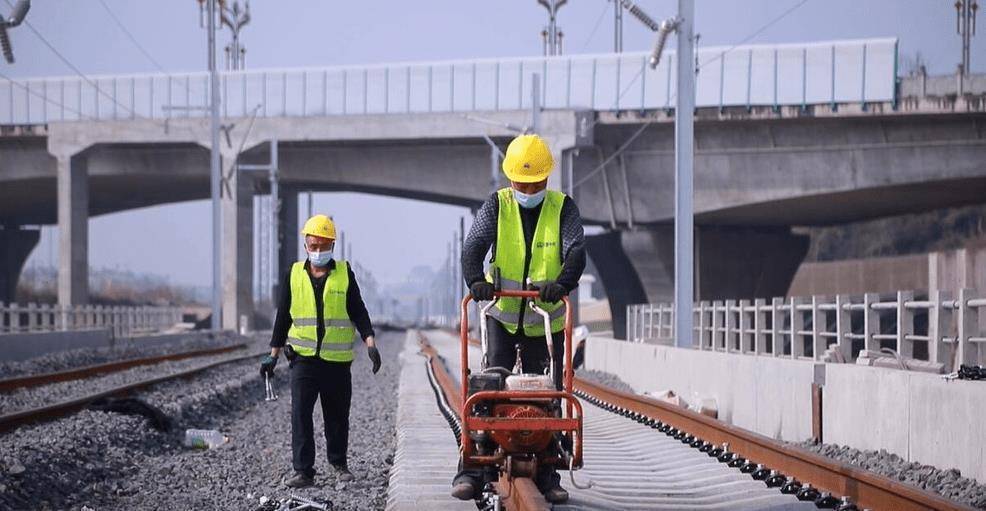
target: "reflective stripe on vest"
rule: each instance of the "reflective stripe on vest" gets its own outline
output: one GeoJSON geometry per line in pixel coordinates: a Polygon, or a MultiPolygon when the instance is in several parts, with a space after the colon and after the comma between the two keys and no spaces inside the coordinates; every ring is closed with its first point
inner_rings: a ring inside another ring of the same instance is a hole
{"type": "MultiPolygon", "coordinates": [[[[527,288],[523,283],[530,279],[536,288],[553,281],[560,275],[562,267],[561,244],[561,210],[566,195],[549,189],[544,198],[532,242],[528,272],[524,273],[528,255],[519,206],[510,187],[497,191],[499,209],[497,225],[496,252],[492,264],[500,270],[500,286],[506,290],[522,290],[527,288]]],[[[509,333],[517,333],[522,309],[526,301],[518,298],[500,298],[490,314],[501,323],[509,333]]],[[[551,315],[551,332],[558,332],[564,328],[564,302],[551,304],[535,299],[536,304],[551,315]]],[[[523,333],[528,336],[544,336],[543,318],[532,310],[524,310],[523,333]]]]}
{"type": "Polygon", "coordinates": [[[293,321],[288,333],[288,341],[299,355],[311,357],[317,356],[323,360],[335,362],[349,362],[353,360],[353,338],[355,334],[355,328],[348,315],[347,298],[349,283],[349,275],[348,264],[344,261],[336,261],[335,268],[328,274],[323,291],[323,320],[325,329],[320,348],[317,338],[317,315],[314,290],[304,262],[297,262],[292,265],[290,281],[291,289],[291,301],[290,314],[293,321]]]}

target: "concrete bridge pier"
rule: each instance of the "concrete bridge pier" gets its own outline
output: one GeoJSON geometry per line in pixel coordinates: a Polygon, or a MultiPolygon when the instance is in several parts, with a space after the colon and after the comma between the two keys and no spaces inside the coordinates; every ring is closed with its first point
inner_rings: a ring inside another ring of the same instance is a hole
{"type": "Polygon", "coordinates": [[[88,251],[89,189],[88,158],[84,152],[56,153],[57,189],[57,215],[59,238],[59,260],[57,293],[59,306],[87,304],[89,300],[88,277],[88,251]]]}
{"type": "Polygon", "coordinates": [[[16,225],[0,225],[0,246],[5,247],[0,253],[0,301],[9,303],[15,301],[16,289],[22,270],[27,259],[40,240],[40,230],[28,230],[16,225]]]}
{"type": "MultiPolygon", "coordinates": [[[[289,186],[281,186],[280,191],[280,204],[278,226],[279,245],[280,249],[277,264],[277,270],[279,278],[295,262],[299,260],[300,232],[301,228],[298,222],[300,189],[289,186]]],[[[277,287],[280,283],[279,279],[275,284],[275,296],[277,296],[277,287]]]]}
{"type": "Polygon", "coordinates": [[[222,309],[221,328],[238,330],[241,325],[248,329],[253,329],[254,323],[253,280],[253,213],[254,179],[246,173],[235,169],[235,154],[222,150],[222,165],[227,178],[221,185],[222,228],[221,239],[222,309]]]}
{"type": "MultiPolygon", "coordinates": [[[[695,282],[696,300],[717,300],[767,298],[786,295],[791,282],[808,249],[809,241],[807,236],[792,234],[789,227],[698,226],[696,232],[695,282]]],[[[615,337],[626,338],[626,305],[636,303],[672,302],[674,293],[674,234],[672,224],[633,230],[615,231],[591,237],[587,240],[590,256],[596,264],[609,298],[615,337]]]]}

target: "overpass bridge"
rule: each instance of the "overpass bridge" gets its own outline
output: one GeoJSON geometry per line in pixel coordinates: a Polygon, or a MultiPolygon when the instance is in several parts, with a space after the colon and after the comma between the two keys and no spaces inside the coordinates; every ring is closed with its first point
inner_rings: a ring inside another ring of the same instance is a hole
{"type": "MultiPolygon", "coordinates": [[[[490,141],[503,147],[519,127],[534,125],[551,143],[561,167],[550,184],[576,196],[586,222],[608,228],[589,242],[619,326],[627,303],[663,301],[671,295],[672,252],[674,53],[651,71],[644,53],[611,54],[232,72],[221,74],[224,178],[224,283],[224,326],[233,327],[241,312],[252,309],[252,195],[269,192],[264,178],[235,171],[234,164],[267,162],[271,140],[278,141],[282,233],[296,231],[297,191],[352,190],[476,207],[492,188],[490,141]]],[[[783,295],[807,248],[807,240],[791,233],[790,226],[829,224],[982,201],[986,187],[986,81],[981,76],[959,83],[936,78],[898,79],[895,38],[801,44],[700,49],[697,57],[696,180],[698,299],[783,295]]],[[[67,305],[87,301],[87,222],[89,215],[208,197],[207,73],[35,79],[0,83],[0,218],[6,262],[0,274],[0,301],[9,296],[38,234],[20,225],[59,224],[59,301],[67,305]]],[[[296,258],[294,243],[282,243],[282,262],[296,258]]]]}

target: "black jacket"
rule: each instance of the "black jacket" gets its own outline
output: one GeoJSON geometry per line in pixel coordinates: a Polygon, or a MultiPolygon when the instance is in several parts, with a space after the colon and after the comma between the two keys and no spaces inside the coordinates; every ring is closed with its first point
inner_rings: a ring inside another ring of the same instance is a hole
{"type": "MultiPolygon", "coordinates": [[[[291,299],[290,268],[282,280],[280,288],[280,293],[270,346],[280,348],[286,344],[287,335],[292,323],[292,319],[290,315],[291,299]]],[[[351,265],[349,265],[349,285],[347,293],[347,311],[350,318],[363,340],[374,334],[370,318],[364,303],[351,265]]],[[[323,292],[328,273],[320,278],[313,277],[306,271],[311,281],[315,294],[317,317],[317,337],[320,344],[325,332],[323,313],[323,292]]],[[[328,264],[329,274],[336,268],[336,262],[333,258],[328,264]]],[[[309,268],[309,262],[305,260],[305,270],[309,268]]]]}
{"type": "MultiPolygon", "coordinates": [[[[483,204],[477,214],[463,246],[461,261],[465,283],[470,286],[474,283],[485,279],[483,268],[484,258],[489,250],[495,258],[499,200],[495,191],[483,204]]],[[[584,232],[579,211],[574,201],[566,195],[562,206],[560,224],[562,243],[561,252],[563,264],[561,272],[556,282],[562,285],[570,292],[578,286],[578,281],[586,267],[586,256],[584,240],[584,232]]],[[[527,258],[530,258],[533,236],[541,210],[541,204],[534,208],[520,208],[521,218],[526,244],[527,258]]]]}

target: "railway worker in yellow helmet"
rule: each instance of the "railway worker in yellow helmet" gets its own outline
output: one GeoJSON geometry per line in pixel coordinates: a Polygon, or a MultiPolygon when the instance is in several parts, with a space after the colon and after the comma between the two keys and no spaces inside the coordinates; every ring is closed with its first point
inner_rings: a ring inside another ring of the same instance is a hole
{"type": "Polygon", "coordinates": [[[332,259],[332,252],[336,236],[334,222],[325,215],[315,215],[306,222],[302,231],[308,256],[306,260],[293,263],[282,282],[270,346],[272,351],[262,359],[261,374],[272,374],[282,349],[289,362],[291,386],[293,477],[285,482],[292,489],[314,485],[315,445],[313,423],[313,411],[316,400],[321,400],[328,459],[338,481],[351,481],[354,477],[347,465],[349,418],[352,387],[350,367],[354,357],[354,338],[357,331],[367,347],[373,374],[380,369],[381,359],[375,344],[374,331],[352,269],[346,261],[332,259]]]}
{"type": "MultiPolygon", "coordinates": [[[[502,167],[512,186],[497,191],[486,200],[477,213],[462,251],[463,276],[474,300],[492,300],[495,288],[483,271],[485,254],[491,252],[490,266],[498,268],[502,289],[523,289],[528,278],[539,291],[538,305],[550,313],[554,352],[556,387],[561,390],[562,364],[564,349],[564,305],[560,300],[575,289],[586,265],[584,234],[579,211],[573,199],[560,192],[547,189],[547,180],[554,167],[554,160],[545,141],[536,134],[517,136],[508,146],[502,167]]],[[[549,361],[542,317],[529,310],[522,299],[501,298],[490,312],[494,321],[489,321],[489,365],[512,369],[517,356],[516,347],[520,346],[520,357],[525,373],[543,373],[549,361]]],[[[477,498],[482,489],[484,475],[480,469],[462,466],[460,461],[459,472],[453,481],[452,496],[464,500],[477,498]]],[[[547,500],[553,503],[565,502],[569,495],[560,485],[560,477],[552,467],[541,467],[535,481],[547,500]]]]}

